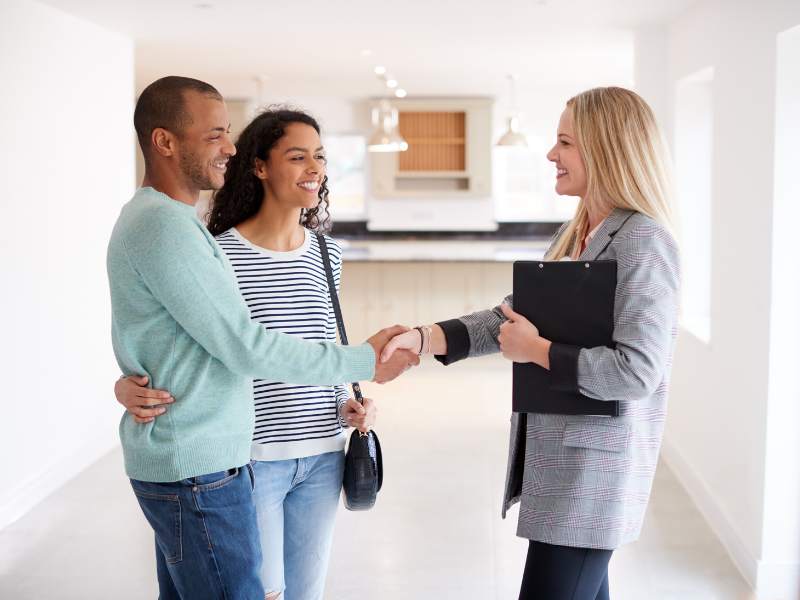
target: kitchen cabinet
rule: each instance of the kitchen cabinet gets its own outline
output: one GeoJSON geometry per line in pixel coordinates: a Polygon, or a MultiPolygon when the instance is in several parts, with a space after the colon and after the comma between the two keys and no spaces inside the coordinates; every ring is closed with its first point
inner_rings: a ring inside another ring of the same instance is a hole
{"type": "Polygon", "coordinates": [[[485,197],[491,195],[491,99],[449,99],[407,100],[392,100],[399,113],[399,131],[409,145],[408,151],[402,152],[376,153],[371,156],[371,193],[374,198],[418,198],[423,199],[485,197]]]}
{"type": "Polygon", "coordinates": [[[513,263],[486,262],[344,262],[342,272],[340,297],[343,315],[351,344],[359,344],[382,328],[397,324],[412,326],[454,318],[497,305],[512,291],[513,263]]]}

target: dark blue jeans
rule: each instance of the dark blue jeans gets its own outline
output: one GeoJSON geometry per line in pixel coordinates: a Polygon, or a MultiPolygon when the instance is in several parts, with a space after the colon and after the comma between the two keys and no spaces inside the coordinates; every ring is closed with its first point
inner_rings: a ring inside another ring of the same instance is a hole
{"type": "Polygon", "coordinates": [[[155,531],[158,580],[161,600],[264,600],[264,589],[259,575],[262,559],[255,506],[253,500],[254,477],[251,464],[243,467],[169,483],[156,483],[131,480],[131,484],[145,516],[155,531]]]}

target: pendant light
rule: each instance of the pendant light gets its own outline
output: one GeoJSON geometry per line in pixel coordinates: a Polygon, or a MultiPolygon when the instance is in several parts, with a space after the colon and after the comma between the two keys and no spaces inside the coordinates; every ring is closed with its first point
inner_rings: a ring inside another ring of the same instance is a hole
{"type": "Polygon", "coordinates": [[[393,107],[388,100],[382,99],[379,107],[373,108],[372,115],[372,120],[376,130],[371,137],[367,146],[367,150],[371,152],[393,152],[404,151],[408,149],[408,145],[396,129],[399,122],[399,114],[397,108],[393,107]]]}
{"type": "Polygon", "coordinates": [[[511,110],[509,114],[509,126],[508,130],[497,142],[497,146],[508,146],[527,147],[527,142],[524,136],[519,133],[519,114],[516,108],[516,96],[515,89],[516,81],[519,77],[518,74],[512,74],[508,76],[511,83],[511,110]]]}
{"type": "MultiPolygon", "coordinates": [[[[373,108],[372,115],[372,120],[375,130],[367,145],[367,152],[396,152],[408,150],[408,145],[397,130],[399,122],[399,111],[391,105],[388,99],[384,97],[378,107],[373,108]]],[[[381,81],[389,88],[397,87],[397,81],[382,67],[376,67],[375,72],[381,81]]],[[[398,97],[406,96],[405,90],[399,89],[395,92],[398,97]]]]}

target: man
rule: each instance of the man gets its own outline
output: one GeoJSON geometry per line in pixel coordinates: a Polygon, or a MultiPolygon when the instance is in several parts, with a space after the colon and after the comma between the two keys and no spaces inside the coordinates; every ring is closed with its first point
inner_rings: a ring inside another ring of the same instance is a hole
{"type": "Polygon", "coordinates": [[[358,380],[389,381],[420,360],[409,352],[390,364],[377,361],[385,343],[404,328],[387,328],[357,348],[312,342],[270,331],[254,321],[239,291],[233,270],[215,241],[196,217],[194,208],[201,190],[218,189],[223,185],[227,159],[237,151],[229,139],[227,110],[220,94],[208,84],[183,77],[167,77],[154,82],[141,94],[133,117],[146,168],[143,185],[122,209],[109,244],[107,265],[111,291],[113,347],[124,374],[148,375],[153,388],[169,390],[177,402],[161,418],[140,426],[126,412],[120,426],[126,470],[141,508],[155,531],[160,600],[261,599],[265,593],[259,577],[261,558],[252,492],[252,473],[248,465],[253,426],[252,377],[312,385],[329,385],[358,380]]]}

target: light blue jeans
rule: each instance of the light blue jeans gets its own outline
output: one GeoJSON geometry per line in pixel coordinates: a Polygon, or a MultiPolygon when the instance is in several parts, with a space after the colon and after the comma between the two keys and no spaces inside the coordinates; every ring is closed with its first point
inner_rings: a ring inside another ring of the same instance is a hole
{"type": "Polygon", "coordinates": [[[256,461],[254,498],[263,557],[261,576],[266,592],[283,592],[282,600],[320,600],[322,597],[335,521],[343,479],[344,467],[344,450],[296,459],[272,461],[256,461]]]}

